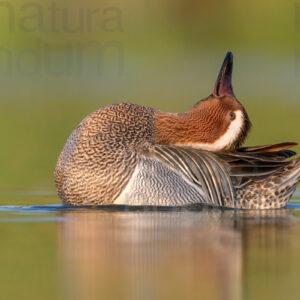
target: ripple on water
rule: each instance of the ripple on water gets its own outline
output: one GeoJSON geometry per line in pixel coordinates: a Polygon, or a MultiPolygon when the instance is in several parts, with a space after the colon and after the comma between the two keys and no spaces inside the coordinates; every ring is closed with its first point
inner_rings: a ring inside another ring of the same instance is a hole
{"type": "MultiPolygon", "coordinates": [[[[67,207],[61,204],[50,204],[46,205],[6,205],[0,206],[0,222],[58,222],[70,220],[72,218],[66,217],[68,214],[64,214],[66,216],[62,216],[58,213],[62,212],[66,213],[68,212],[75,211],[79,213],[83,211],[87,212],[90,209],[86,207],[78,208],[71,207],[67,207]]],[[[52,192],[38,191],[27,191],[22,194],[21,192],[17,192],[15,195],[20,195],[24,197],[30,197],[31,199],[30,203],[32,203],[32,197],[37,198],[35,201],[38,203],[39,202],[38,197],[45,196],[51,196],[54,194],[52,192]]],[[[296,211],[300,211],[300,188],[298,188],[294,194],[292,198],[287,205],[287,208],[296,211]]],[[[141,210],[140,208],[117,207],[106,206],[108,207],[102,207],[96,208],[100,211],[124,211],[141,210]]],[[[180,208],[162,208],[158,210],[176,211],[181,210],[180,208]]],[[[0,194],[14,195],[14,193],[9,191],[7,192],[0,192],[0,194]]],[[[188,210],[201,211],[201,208],[197,207],[188,210]]],[[[142,209],[147,211],[147,207],[142,209]]],[[[153,208],[148,208],[148,210],[153,210],[153,208]]],[[[96,209],[92,209],[94,211],[96,209]]]]}

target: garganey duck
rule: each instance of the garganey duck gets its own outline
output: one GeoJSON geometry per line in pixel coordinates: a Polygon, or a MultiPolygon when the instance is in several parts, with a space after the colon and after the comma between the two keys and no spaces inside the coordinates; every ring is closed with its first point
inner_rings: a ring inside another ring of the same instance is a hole
{"type": "Polygon", "coordinates": [[[289,161],[294,152],[288,149],[297,143],[285,143],[263,146],[240,148],[251,126],[247,112],[234,95],[231,82],[233,59],[232,53],[228,52],[223,63],[212,94],[194,105],[189,111],[182,113],[168,113],[155,109],[128,103],[120,103],[101,108],[86,116],[69,137],[59,157],[55,172],[55,181],[58,194],[65,204],[80,206],[115,205],[182,206],[200,203],[212,206],[247,209],[267,209],[284,207],[295,190],[300,178],[300,157],[289,161]]]}

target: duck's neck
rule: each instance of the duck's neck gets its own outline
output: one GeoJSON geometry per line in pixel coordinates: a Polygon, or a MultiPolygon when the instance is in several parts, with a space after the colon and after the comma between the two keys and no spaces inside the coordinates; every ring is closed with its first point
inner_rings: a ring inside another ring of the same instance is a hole
{"type": "Polygon", "coordinates": [[[178,114],[174,113],[170,113],[158,112],[155,116],[155,122],[156,142],[160,144],[183,144],[190,145],[195,143],[204,144],[209,144],[214,142],[217,138],[214,132],[212,132],[209,122],[203,120],[194,114],[190,110],[189,112],[178,114]]]}

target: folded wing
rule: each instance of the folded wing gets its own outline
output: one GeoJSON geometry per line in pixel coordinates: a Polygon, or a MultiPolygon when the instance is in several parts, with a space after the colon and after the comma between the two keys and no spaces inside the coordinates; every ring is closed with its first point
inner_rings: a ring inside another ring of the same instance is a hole
{"type": "Polygon", "coordinates": [[[289,163],[288,158],[296,153],[287,148],[297,145],[294,143],[283,143],[281,144],[243,148],[235,152],[227,153],[214,153],[197,149],[173,146],[157,145],[143,151],[142,155],[162,162],[183,176],[189,181],[201,188],[207,197],[207,203],[216,206],[224,206],[224,201],[233,203],[235,206],[235,190],[246,185],[251,182],[256,181],[260,181],[271,175],[281,168],[289,163]]]}
{"type": "Polygon", "coordinates": [[[216,206],[223,206],[223,202],[226,198],[226,201],[234,202],[234,190],[230,176],[225,167],[220,163],[220,159],[213,153],[205,151],[201,151],[189,148],[170,146],[165,146],[161,145],[159,146],[155,146],[143,152],[143,155],[156,159],[162,162],[178,172],[188,180],[200,187],[206,196],[207,200],[207,203],[216,206]]]}

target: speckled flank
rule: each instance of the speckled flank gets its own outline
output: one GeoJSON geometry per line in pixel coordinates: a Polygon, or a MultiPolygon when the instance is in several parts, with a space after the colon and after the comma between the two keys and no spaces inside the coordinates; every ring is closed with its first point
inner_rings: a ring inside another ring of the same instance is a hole
{"type": "Polygon", "coordinates": [[[102,108],[92,113],[83,120],[70,136],[58,160],[55,172],[55,181],[58,193],[63,202],[75,205],[94,205],[109,204],[113,202],[124,188],[129,180],[137,162],[137,150],[151,144],[153,140],[153,116],[154,110],[152,109],[126,103],[122,103],[102,108]]]}
{"type": "Polygon", "coordinates": [[[276,172],[271,176],[261,181],[253,182],[246,186],[242,188],[237,188],[236,193],[237,203],[239,204],[239,208],[248,209],[266,209],[279,208],[284,207],[296,189],[298,183],[300,179],[300,157],[290,162],[287,166],[283,167],[276,172]]]}

